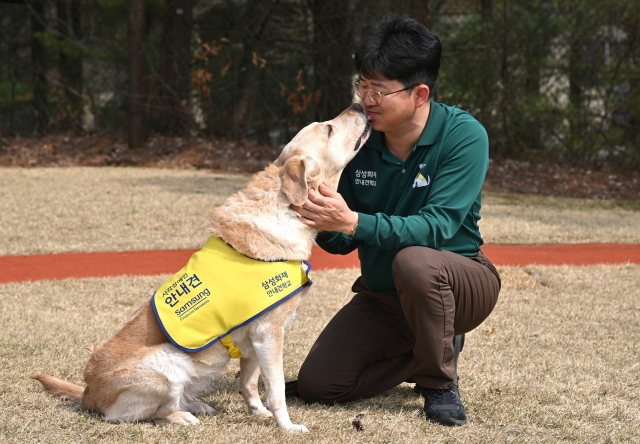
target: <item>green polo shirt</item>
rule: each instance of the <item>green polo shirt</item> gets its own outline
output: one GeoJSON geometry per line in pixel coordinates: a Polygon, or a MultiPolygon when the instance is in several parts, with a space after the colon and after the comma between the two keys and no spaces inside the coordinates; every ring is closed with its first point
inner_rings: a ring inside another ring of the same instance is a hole
{"type": "Polygon", "coordinates": [[[350,208],[359,213],[358,227],[353,237],[341,233],[327,232],[318,235],[317,242],[322,249],[335,254],[347,254],[357,248],[363,280],[371,289],[390,294],[397,294],[392,275],[392,261],[398,251],[409,246],[423,246],[454,252],[464,256],[476,256],[483,242],[478,227],[480,217],[481,193],[489,163],[488,140],[485,128],[465,111],[432,101],[428,121],[416,145],[404,163],[392,155],[386,147],[382,133],[373,131],[367,142],[342,173],[338,190],[350,208]]]}

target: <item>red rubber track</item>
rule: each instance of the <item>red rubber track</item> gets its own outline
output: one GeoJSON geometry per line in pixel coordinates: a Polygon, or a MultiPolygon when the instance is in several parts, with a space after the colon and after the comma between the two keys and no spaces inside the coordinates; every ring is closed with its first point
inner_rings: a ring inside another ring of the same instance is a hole
{"type": "MultiPolygon", "coordinates": [[[[12,256],[0,257],[0,283],[29,281],[128,275],[151,275],[176,273],[196,250],[188,250],[159,250],[120,252],[76,253],[12,256]]],[[[631,263],[640,264],[640,244],[571,244],[549,245],[497,245],[483,245],[483,251],[495,265],[506,265],[523,266],[532,264],[551,265],[582,265],[631,263]]],[[[356,267],[360,265],[356,252],[345,256],[330,255],[316,246],[309,261],[312,265],[313,270],[356,267]]]]}

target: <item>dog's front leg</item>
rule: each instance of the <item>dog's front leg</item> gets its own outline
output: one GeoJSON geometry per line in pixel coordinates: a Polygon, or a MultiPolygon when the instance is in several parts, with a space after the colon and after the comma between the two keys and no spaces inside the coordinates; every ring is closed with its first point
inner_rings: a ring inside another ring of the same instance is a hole
{"type": "Polygon", "coordinates": [[[246,403],[250,413],[257,416],[262,416],[269,417],[273,416],[271,412],[264,407],[258,393],[258,382],[260,371],[260,360],[253,349],[248,353],[243,355],[240,361],[240,368],[239,389],[246,403]]]}
{"type": "Polygon", "coordinates": [[[263,376],[267,390],[267,406],[274,416],[278,425],[288,431],[308,433],[308,429],[304,425],[292,423],[287,410],[285,396],[285,385],[283,367],[283,342],[284,328],[265,328],[253,338],[253,345],[260,362],[263,376]]]}

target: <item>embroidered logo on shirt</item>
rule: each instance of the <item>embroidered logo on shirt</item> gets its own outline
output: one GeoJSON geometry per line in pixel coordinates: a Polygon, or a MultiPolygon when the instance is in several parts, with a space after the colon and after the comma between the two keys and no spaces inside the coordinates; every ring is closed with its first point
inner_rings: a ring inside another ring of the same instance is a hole
{"type": "MultiPolygon", "coordinates": [[[[418,174],[415,179],[414,178],[413,188],[420,187],[424,187],[429,185],[431,180],[429,176],[423,176],[421,172],[418,172],[418,174]]],[[[422,169],[426,164],[420,164],[418,169],[422,169]]]]}
{"type": "Polygon", "coordinates": [[[376,171],[372,171],[356,170],[355,175],[356,176],[355,183],[356,185],[371,186],[377,186],[376,182],[377,176],[376,171]]]}

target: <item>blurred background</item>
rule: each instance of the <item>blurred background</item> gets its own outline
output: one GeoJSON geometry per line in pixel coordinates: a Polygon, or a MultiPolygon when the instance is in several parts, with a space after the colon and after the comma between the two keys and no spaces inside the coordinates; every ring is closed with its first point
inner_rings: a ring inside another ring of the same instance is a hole
{"type": "Polygon", "coordinates": [[[466,109],[484,125],[490,136],[491,158],[535,162],[555,162],[588,168],[636,171],[640,168],[640,2],[636,0],[567,0],[563,1],[483,0],[80,0],[34,1],[0,2],[0,138],[36,138],[59,134],[79,137],[101,135],[123,139],[129,148],[142,147],[151,136],[228,140],[277,147],[285,143],[308,122],[331,119],[352,102],[353,50],[364,25],[389,13],[409,14],[439,35],[445,49],[434,100],[466,109]]]}

